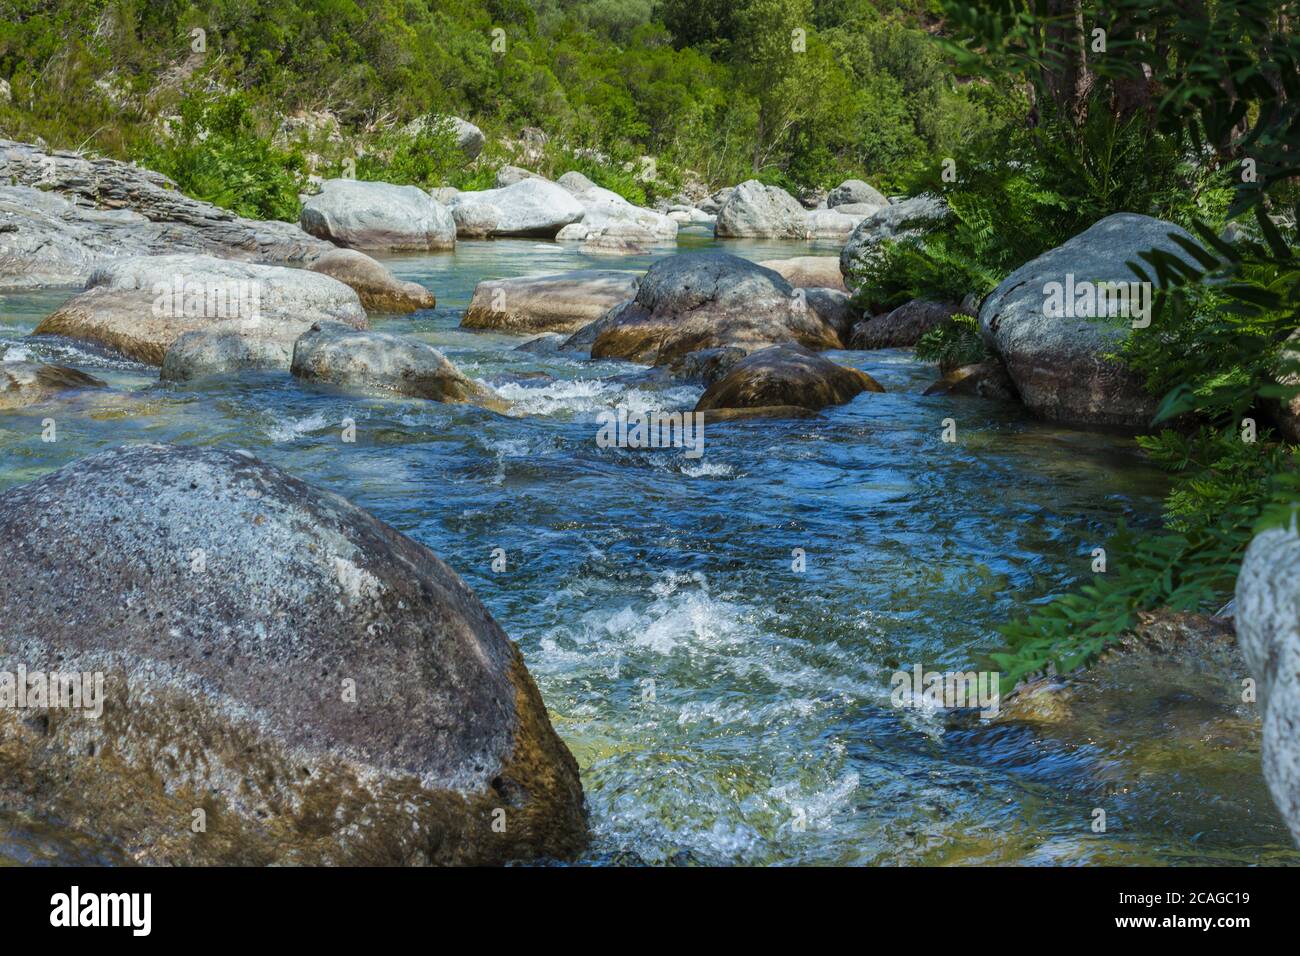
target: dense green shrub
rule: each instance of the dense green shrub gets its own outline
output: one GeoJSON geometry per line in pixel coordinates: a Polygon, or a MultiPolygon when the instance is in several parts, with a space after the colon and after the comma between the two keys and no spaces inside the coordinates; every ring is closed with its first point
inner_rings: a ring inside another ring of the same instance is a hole
{"type": "Polygon", "coordinates": [[[251,218],[297,220],[300,206],[298,196],[306,181],[305,161],[299,152],[276,149],[268,137],[255,131],[247,98],[239,93],[200,94],[185,98],[179,105],[180,122],[157,143],[142,147],[135,158],[147,166],[173,178],[184,192],[251,218]]]}
{"type": "Polygon", "coordinates": [[[941,372],[945,374],[959,367],[981,362],[988,358],[989,354],[979,330],[978,320],[971,315],[955,314],[947,321],[922,335],[915,349],[916,357],[921,360],[938,363],[941,372]]]}

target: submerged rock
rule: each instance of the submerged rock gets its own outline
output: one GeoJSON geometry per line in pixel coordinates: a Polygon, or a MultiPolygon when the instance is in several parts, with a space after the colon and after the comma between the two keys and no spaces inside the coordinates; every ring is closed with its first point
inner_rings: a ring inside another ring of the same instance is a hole
{"type": "Polygon", "coordinates": [[[655,263],[641,280],[635,298],[579,332],[578,336],[591,336],[592,358],[623,358],[654,365],[669,364],[688,353],[705,348],[735,346],[750,351],[772,344],[799,343],[815,349],[840,348],[839,336],[806,303],[779,274],[739,257],[717,253],[694,253],[671,256],[655,263]]]}
{"type": "Polygon", "coordinates": [[[307,267],[312,271],[327,275],[340,281],[357,292],[363,307],[368,311],[373,311],[403,314],[436,307],[435,295],[419,283],[399,280],[383,265],[368,255],[354,249],[333,249],[324,253],[307,267]]]}
{"type": "Polygon", "coordinates": [[[502,409],[507,404],[486,387],[471,380],[432,346],[413,338],[371,331],[360,331],[335,323],[316,323],[296,341],[293,349],[291,371],[297,378],[347,387],[381,391],[451,403],[468,403],[502,409]]]}
{"type": "Polygon", "coordinates": [[[106,383],[81,371],[67,367],[28,361],[0,361],[0,409],[10,410],[36,404],[62,393],[81,389],[106,387],[106,383]]]}
{"type": "Polygon", "coordinates": [[[518,650],[462,580],[430,551],[351,504],[240,452],[144,444],[101,453],[0,496],[0,670],[103,674],[99,719],[63,706],[30,712],[0,707],[0,807],[47,818],[110,843],[139,864],[296,865],[484,864],[574,855],[587,840],[577,764],[555,733],[518,650]]]}
{"type": "Polygon", "coordinates": [[[883,392],[883,387],[863,371],[840,365],[816,353],[797,345],[780,345],[756,351],[736,363],[726,374],[707,389],[696,405],[697,410],[795,406],[815,410],[828,406],[845,404],[864,391],[883,392]]]}
{"type": "Polygon", "coordinates": [[[1159,399],[1145,390],[1143,379],[1109,356],[1118,350],[1140,316],[1104,315],[1113,308],[1104,293],[1092,307],[1077,308],[1073,297],[1065,314],[1052,314],[1064,301],[1050,292],[1055,283],[1063,292],[1099,283],[1123,283],[1124,292],[1137,286],[1138,278],[1125,263],[1155,247],[1191,260],[1169,237],[1171,233],[1190,238],[1179,226],[1150,217],[1121,212],[1104,218],[1074,238],[1016,269],[983,301],[979,314],[982,335],[990,348],[1001,357],[1026,407],[1039,418],[1069,424],[1139,428],[1149,425],[1159,399]]]}
{"type": "Polygon", "coordinates": [[[849,348],[863,350],[903,347],[915,347],[923,335],[945,324],[958,310],[957,304],[916,299],[908,302],[887,313],[860,322],[853,328],[848,340],[849,348]]]}
{"type": "Polygon", "coordinates": [[[470,303],[461,321],[461,327],[534,333],[546,331],[573,332],[602,317],[612,308],[634,297],[640,278],[634,273],[609,270],[576,270],[559,274],[483,280],[476,286],[470,303]]]}
{"type": "Polygon", "coordinates": [[[746,237],[802,239],[806,236],[805,211],[799,202],[779,187],[765,185],[756,180],[749,180],[734,188],[716,213],[715,236],[741,238],[746,237]]]}
{"type": "Polygon", "coordinates": [[[317,320],[339,321],[362,329],[368,323],[357,293],[334,278],[304,270],[189,255],[139,257],[112,261],[94,271],[85,290],[40,322],[33,334],[59,335],[96,344],[148,364],[161,365],[167,350],[186,332],[205,330],[216,323],[235,319],[258,320],[245,326],[251,334],[299,334],[317,320]]]}
{"type": "Polygon", "coordinates": [[[944,394],[951,395],[962,395],[1008,401],[1017,399],[1015,388],[1000,361],[995,360],[961,366],[945,374],[942,379],[927,387],[923,394],[928,395],[944,394]]]}
{"type": "Polygon", "coordinates": [[[306,261],[328,248],[328,244],[305,233],[295,224],[245,219],[220,207],[185,196],[173,181],[158,173],[116,160],[84,157],[76,153],[51,151],[29,144],[0,139],[0,225],[0,289],[80,286],[98,266],[110,260],[134,256],[179,253],[203,254],[273,263],[306,261]]]}
{"type": "Polygon", "coordinates": [[[1248,547],[1237,581],[1235,601],[1236,625],[1247,664],[1258,685],[1259,706],[1263,714],[1263,767],[1265,780],[1294,840],[1300,846],[1300,538],[1293,526],[1260,532],[1248,547]]]}
{"type": "Polygon", "coordinates": [[[448,209],[419,188],[413,186],[345,179],[331,179],[323,182],[319,193],[305,199],[300,216],[300,224],[306,232],[348,248],[368,250],[421,251],[453,248],[457,232],[455,221],[448,209]]]}

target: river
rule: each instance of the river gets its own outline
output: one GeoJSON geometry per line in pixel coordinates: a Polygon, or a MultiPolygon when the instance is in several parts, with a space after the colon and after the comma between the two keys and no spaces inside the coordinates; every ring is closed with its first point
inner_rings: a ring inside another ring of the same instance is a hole
{"type": "MultiPolygon", "coordinates": [[[[559,732],[580,762],[594,837],[586,862],[667,864],[1215,863],[1298,862],[1259,775],[1259,755],[1226,746],[1201,763],[1170,761],[1155,739],[1138,755],[1130,732],[1053,737],[999,722],[955,729],[930,714],[890,707],[890,674],[898,668],[961,669],[996,643],[995,627],[1040,598],[1090,574],[1090,552],[1120,520],[1153,527],[1166,483],[1125,438],[1037,424],[1016,408],[976,399],[921,396],[936,372],[903,350],[834,353],[885,385],[813,420],[737,422],[707,428],[704,454],[597,447],[596,415],[612,407],[690,409],[699,387],[657,389],[616,381],[630,366],[514,351],[520,336],[460,331],[456,325],[476,283],[483,278],[596,267],[644,270],[654,257],[592,258],[560,245],[527,241],[462,242],[454,253],[387,258],[393,272],[433,288],[440,306],[417,317],[378,318],[374,327],[419,336],[515,403],[516,415],[415,400],[374,398],[302,386],[283,372],[175,386],[158,384],[156,370],[60,342],[24,338],[68,293],[0,296],[0,346],[85,369],[109,381],[114,391],[0,416],[0,491],[104,447],[144,440],[242,447],[318,486],[338,492],[434,550],[466,579],[521,648],[559,732]],[[1092,833],[1090,812],[1102,799],[1117,809],[1111,834],[1092,833]],[[958,442],[940,441],[944,418],[956,421],[958,442]],[[44,418],[56,420],[58,441],[40,440],[44,418]],[[356,421],[356,442],[341,441],[344,419],[356,421]],[[505,571],[493,571],[494,549],[504,551],[505,571]]],[[[0,817],[0,862],[116,861],[113,851],[46,821],[0,817]]],[[[731,241],[723,248],[754,259],[836,252],[804,243],[731,241]]],[[[720,247],[711,236],[683,232],[679,250],[720,247]]]]}

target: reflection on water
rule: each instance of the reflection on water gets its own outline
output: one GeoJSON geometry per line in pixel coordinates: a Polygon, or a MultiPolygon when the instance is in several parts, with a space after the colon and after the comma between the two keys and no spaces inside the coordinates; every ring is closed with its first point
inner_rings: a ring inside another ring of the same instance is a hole
{"type": "MultiPolygon", "coordinates": [[[[628,365],[513,352],[521,337],[458,331],[459,316],[480,278],[598,267],[643,270],[654,257],[591,257],[552,243],[462,242],[454,253],[390,259],[394,272],[434,289],[440,306],[416,317],[377,319],[376,327],[422,337],[515,403],[514,414],[302,387],[286,374],[262,374],[176,386],[159,384],[154,370],[65,343],[24,338],[65,293],[0,297],[0,344],[94,372],[115,389],[0,417],[0,490],[104,447],[139,440],[238,446],[357,503],[430,547],[461,573],[522,648],[556,725],[581,764],[595,832],[591,861],[656,863],[1247,862],[1296,859],[1258,774],[1258,753],[1235,748],[1181,768],[1162,754],[1157,720],[1144,749],[1118,736],[1054,737],[1018,723],[955,729],[923,713],[889,707],[889,676],[899,665],[956,669],[995,641],[994,628],[1033,600],[1089,573],[1090,550],[1121,517],[1139,526],[1153,523],[1164,484],[1122,438],[1064,430],[1029,421],[1014,409],[972,399],[921,396],[934,373],[903,351],[835,354],[886,386],[816,420],[743,422],[709,427],[702,459],[681,452],[598,448],[596,414],[613,406],[689,409],[700,391],[613,381],[628,365]],[[1091,833],[1089,808],[1121,791],[1125,812],[1106,837],[1091,833]],[[58,443],[40,442],[40,423],[48,416],[59,422],[58,443]],[[942,419],[956,419],[959,442],[941,443],[942,419]],[[357,422],[356,444],[339,441],[344,418],[357,422]],[[506,549],[508,572],[490,570],[494,548],[506,549]],[[796,548],[806,554],[804,571],[793,570],[796,548]]],[[[12,862],[113,856],[33,824],[0,818],[0,858],[12,862]]],[[[756,259],[834,252],[801,242],[729,243],[724,248],[756,259]]],[[[711,248],[713,240],[684,232],[681,247],[711,248]]]]}

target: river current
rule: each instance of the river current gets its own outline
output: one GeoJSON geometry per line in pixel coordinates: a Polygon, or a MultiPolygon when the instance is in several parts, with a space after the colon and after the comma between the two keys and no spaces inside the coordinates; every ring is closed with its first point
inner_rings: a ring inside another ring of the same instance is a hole
{"type": "MultiPolygon", "coordinates": [[[[1032,728],[996,722],[955,728],[933,714],[890,707],[890,675],[897,669],[961,670],[997,643],[996,626],[1048,595],[1090,575],[1091,551],[1122,519],[1139,527],[1155,525],[1166,482],[1124,437],[1065,429],[1033,421],[1017,408],[971,398],[922,396],[936,372],[904,350],[832,353],[836,360],[865,370],[887,388],[808,420],[735,422],[706,428],[704,454],[597,447],[597,415],[606,409],[690,409],[702,390],[691,386],[660,388],[620,379],[636,367],[515,351],[523,337],[458,330],[459,318],[479,279],[582,268],[645,269],[655,257],[594,258],[550,242],[465,241],[452,253],[386,259],[395,273],[433,288],[439,308],[415,317],[377,317],[372,326],[421,338],[515,403],[512,415],[417,400],[377,398],[300,385],[287,374],[255,374],[176,386],[157,383],[157,370],[56,340],[26,337],[70,292],[0,296],[0,349],[86,369],[114,386],[58,405],[0,414],[0,491],[102,448],[147,440],[243,448],[311,483],[339,493],[435,551],[465,578],[522,650],[558,730],[580,763],[594,837],[586,862],[670,864],[1238,863],[1298,861],[1259,776],[1259,753],[1223,747],[1210,760],[1182,764],[1161,751],[1158,725],[1140,742],[1123,728],[1046,736],[1032,728]],[[1111,808],[1112,832],[1093,833],[1091,810],[1103,799],[1111,808]],[[41,422],[56,417],[58,441],[41,441],[41,422]],[[957,442],[940,440],[946,417],[956,423],[957,442]],[[344,419],[356,422],[356,442],[341,441],[344,419]]],[[[114,852],[48,821],[0,816],[0,863],[115,861],[114,852]]],[[[714,241],[686,231],[678,250],[720,248],[754,259],[837,252],[806,243],[714,241]]]]}

